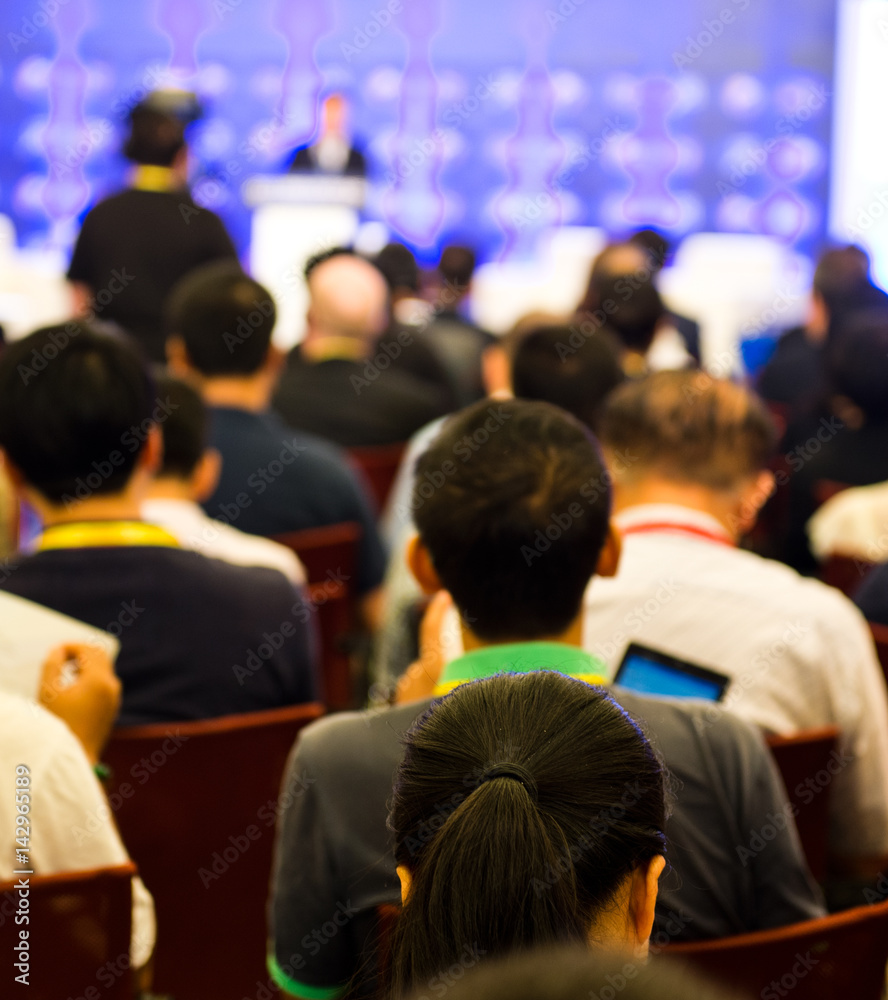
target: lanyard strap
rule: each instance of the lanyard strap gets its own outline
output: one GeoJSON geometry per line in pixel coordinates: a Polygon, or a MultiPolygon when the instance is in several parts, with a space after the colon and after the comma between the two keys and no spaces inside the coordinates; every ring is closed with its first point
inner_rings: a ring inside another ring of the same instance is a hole
{"type": "Polygon", "coordinates": [[[133,521],[96,521],[59,524],[47,528],[40,537],[37,544],[37,551],[72,548],[92,547],[139,546],[180,547],[177,539],[167,531],[155,525],[133,521]]]}
{"type": "Polygon", "coordinates": [[[672,522],[650,522],[630,526],[620,529],[620,533],[623,537],[634,534],[667,533],[683,534],[705,539],[712,542],[734,548],[734,543],[727,537],[714,531],[690,525],[684,525],[672,522]]]}

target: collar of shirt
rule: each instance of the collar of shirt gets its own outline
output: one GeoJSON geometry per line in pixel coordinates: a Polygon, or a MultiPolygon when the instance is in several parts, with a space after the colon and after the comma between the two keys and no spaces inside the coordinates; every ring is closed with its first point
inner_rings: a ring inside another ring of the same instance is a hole
{"type": "Polygon", "coordinates": [[[58,549],[92,547],[145,546],[166,547],[179,547],[179,543],[173,535],[158,526],[135,521],[87,521],[59,524],[48,527],[39,538],[36,547],[37,552],[58,549]]]}
{"type": "Polygon", "coordinates": [[[153,165],[139,165],[134,172],[131,187],[136,190],[160,192],[173,191],[179,189],[180,185],[172,168],[153,165]]]}
{"type": "Polygon", "coordinates": [[[673,504],[643,504],[628,508],[616,514],[613,519],[615,525],[623,536],[639,534],[670,534],[687,536],[714,543],[735,547],[734,543],[726,529],[715,517],[702,511],[673,504]]]}
{"type": "Polygon", "coordinates": [[[444,695],[461,684],[502,673],[523,673],[546,669],[555,670],[592,684],[603,685],[607,683],[605,666],[603,662],[579,647],[557,642],[522,642],[487,646],[469,652],[447,664],[434,690],[434,696],[444,695]]]}

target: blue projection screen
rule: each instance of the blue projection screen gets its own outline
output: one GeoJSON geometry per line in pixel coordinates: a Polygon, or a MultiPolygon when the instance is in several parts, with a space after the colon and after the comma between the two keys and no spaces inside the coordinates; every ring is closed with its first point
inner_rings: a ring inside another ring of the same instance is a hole
{"type": "Polygon", "coordinates": [[[568,0],[104,0],[5,0],[0,9],[3,57],[0,66],[0,211],[13,218],[21,245],[69,247],[86,208],[125,182],[126,163],[118,153],[128,111],[151,88],[172,85],[198,92],[206,114],[192,129],[195,196],[224,217],[242,250],[249,240],[249,215],[239,191],[249,175],[281,170],[294,149],[316,134],[319,100],[334,90],[348,95],[354,139],[369,159],[372,189],[367,211],[428,259],[449,239],[471,239],[486,258],[530,255],[539,232],[552,224],[602,225],[614,233],[649,223],[676,235],[701,230],[771,234],[805,252],[815,250],[825,235],[835,20],[834,0],[568,0]]]}

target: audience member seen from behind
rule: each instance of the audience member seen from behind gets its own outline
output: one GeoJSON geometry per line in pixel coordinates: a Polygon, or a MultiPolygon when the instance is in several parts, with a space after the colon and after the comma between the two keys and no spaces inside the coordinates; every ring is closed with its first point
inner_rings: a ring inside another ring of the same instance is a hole
{"type": "Polygon", "coordinates": [[[662,372],[617,388],[606,403],[600,429],[614,483],[615,524],[624,542],[619,573],[612,579],[598,581],[587,593],[584,625],[587,647],[605,659],[612,674],[630,642],[640,642],[731,676],[723,701],[725,708],[770,732],[786,735],[826,725],[838,725],[841,762],[830,784],[830,848],[836,869],[865,876],[878,872],[888,860],[888,709],[884,681],[864,619],[845,596],[815,580],[805,579],[784,565],[737,547],[773,487],[773,476],[765,467],[773,447],[775,428],[761,402],[741,386],[700,373],[662,372]],[[656,608],[639,615],[637,608],[656,608]]]}
{"type": "MultiPolygon", "coordinates": [[[[447,1000],[614,1000],[618,997],[622,1000],[750,1000],[749,996],[711,983],[694,970],[677,962],[654,958],[649,962],[637,960],[625,955],[599,953],[582,946],[557,946],[530,950],[477,964],[472,955],[462,964],[460,977],[445,978],[445,974],[439,974],[439,981],[447,987],[447,1000]]],[[[423,991],[414,994],[411,1000],[421,1000],[423,991]]],[[[651,939],[653,951],[657,938],[655,934],[651,939]]]]}
{"type": "MultiPolygon", "coordinates": [[[[592,333],[574,346],[571,327],[553,323],[548,325],[532,325],[526,329],[517,328],[487,350],[485,357],[485,376],[491,396],[504,392],[524,399],[551,402],[566,410],[594,430],[602,402],[610,391],[625,379],[620,362],[620,350],[613,338],[603,329],[592,333]]],[[[414,531],[412,497],[414,468],[418,458],[440,430],[441,423],[437,422],[423,430],[412,439],[402,462],[387,505],[386,530],[393,533],[392,555],[386,580],[387,599],[385,624],[376,648],[373,676],[381,689],[388,689],[416,656],[416,607],[422,596],[403,558],[408,539],[414,531]]]]}
{"type": "Polygon", "coordinates": [[[345,447],[379,446],[404,442],[417,430],[446,411],[447,397],[405,371],[388,367],[380,372],[376,370],[378,359],[374,359],[380,334],[389,326],[388,288],[377,267],[353,253],[339,252],[311,260],[305,270],[309,299],[305,339],[290,354],[272,403],[287,425],[318,435],[345,447]]]}
{"type": "Polygon", "coordinates": [[[471,285],[476,261],[474,251],[468,246],[450,245],[444,248],[426,294],[434,306],[434,314],[422,334],[430,343],[446,367],[456,392],[456,409],[483,398],[486,392],[482,374],[483,354],[497,340],[492,334],[480,328],[469,319],[466,304],[471,291],[471,285]]]}
{"type": "Polygon", "coordinates": [[[849,486],[864,486],[888,480],[888,309],[855,314],[847,318],[825,347],[826,415],[797,423],[793,429],[795,445],[786,453],[791,469],[789,484],[789,521],[785,557],[787,562],[802,572],[813,572],[817,564],[807,544],[806,525],[823,498],[822,491],[849,486]]]}
{"type": "Polygon", "coordinates": [[[120,636],[117,670],[124,688],[119,725],[215,717],[316,700],[314,622],[299,592],[278,571],[236,566],[183,549],[169,532],[142,520],[141,507],[160,462],[162,443],[158,425],[172,410],[172,402],[160,396],[136,350],[127,340],[80,326],[63,351],[55,350],[61,327],[44,329],[10,346],[0,360],[0,444],[8,471],[23,498],[37,512],[44,527],[33,554],[22,555],[0,587],[120,636]],[[49,365],[24,378],[35,355],[54,358],[49,365]]]}
{"type": "Polygon", "coordinates": [[[487,678],[463,686],[432,707],[407,735],[404,758],[397,772],[390,820],[403,902],[391,941],[392,996],[400,997],[461,960],[467,944],[486,960],[520,950],[567,941],[646,956],[654,919],[658,879],[665,865],[665,793],[663,767],[637,724],[601,689],[550,671],[487,678]]]}
{"type": "Polygon", "coordinates": [[[593,263],[585,296],[578,307],[574,325],[580,335],[587,335],[606,326],[623,348],[622,363],[625,373],[631,377],[638,377],[650,370],[684,368],[694,362],[674,328],[667,328],[667,314],[654,280],[656,269],[647,250],[631,242],[608,245],[593,263]]]}
{"type": "Polygon", "coordinates": [[[305,572],[295,554],[289,549],[269,539],[249,534],[208,516],[199,505],[215,490],[221,470],[221,456],[217,450],[207,447],[209,415],[201,397],[190,385],[168,374],[160,374],[157,381],[158,396],[166,401],[170,412],[160,424],[163,440],[162,463],[148,489],[148,497],[142,505],[142,515],[146,521],[159,525],[174,535],[182,546],[236,565],[261,566],[279,570],[295,585],[306,583],[305,572]]]}
{"type": "MultiPolygon", "coordinates": [[[[304,729],[296,743],[284,783],[272,889],[270,971],[279,985],[293,996],[340,995],[355,974],[355,996],[373,993],[377,907],[400,898],[385,816],[394,773],[403,753],[402,733],[427,709],[432,697],[484,676],[549,668],[594,684],[603,682],[604,663],[581,648],[583,597],[592,577],[592,590],[617,569],[620,544],[609,528],[610,487],[600,454],[588,430],[560,409],[545,403],[509,400],[495,405],[482,401],[450,419],[416,466],[415,510],[420,536],[409,546],[409,563],[425,593],[435,594],[422,630],[428,637],[420,664],[409,678],[431,683],[412,702],[366,713],[339,713],[304,729]],[[348,898],[351,934],[338,934],[312,957],[299,944],[348,898]],[[468,652],[452,659],[443,655],[440,616],[449,593],[461,613],[454,630],[468,652]],[[457,447],[491,425],[491,410],[500,419],[483,446],[456,461],[457,447]],[[540,552],[539,538],[557,515],[562,531],[540,552]],[[427,474],[446,467],[450,473],[434,492],[424,490],[427,474]]],[[[792,820],[779,826],[763,851],[737,852],[737,831],[758,830],[774,815],[792,815],[775,765],[758,729],[725,712],[713,715],[710,705],[648,698],[617,688],[613,695],[638,721],[676,779],[677,796],[666,827],[671,869],[661,880],[655,923],[675,940],[714,937],[777,926],[823,915],[822,903],[808,873],[792,820]]]]}
{"type": "Polygon", "coordinates": [[[434,315],[433,305],[422,295],[422,283],[419,265],[411,250],[404,244],[393,242],[382,248],[372,260],[384,277],[391,293],[392,323],[382,338],[383,342],[396,343],[402,348],[392,360],[392,367],[406,371],[436,388],[447,396],[447,410],[455,409],[458,403],[456,389],[444,360],[424,333],[434,315]]]}
{"type": "MultiPolygon", "coordinates": [[[[109,657],[99,647],[77,643],[53,648],[44,665],[37,703],[0,690],[0,764],[7,775],[15,776],[20,765],[27,767],[27,814],[32,833],[28,850],[29,864],[13,864],[19,829],[13,821],[12,800],[0,807],[0,880],[14,880],[13,869],[30,868],[38,876],[84,871],[125,864],[130,860],[122,843],[105,796],[93,768],[98,763],[120,705],[120,685],[109,657]]],[[[129,959],[143,990],[150,986],[150,971],[147,966],[155,941],[154,902],[139,877],[133,879],[132,930],[129,959]]]]}
{"type": "Polygon", "coordinates": [[[222,456],[221,478],[213,494],[203,502],[205,511],[212,517],[252,534],[271,536],[345,522],[357,522],[361,528],[355,585],[368,626],[375,628],[379,622],[385,557],[366,487],[338,449],[330,443],[290,428],[268,409],[283,359],[270,342],[276,315],[274,301],[265,287],[228,265],[212,265],[195,272],[178,285],[169,301],[169,354],[171,371],[196,384],[211,410],[210,442],[222,456]]]}
{"type": "Polygon", "coordinates": [[[626,379],[620,364],[619,348],[613,337],[605,330],[597,331],[584,338],[579,347],[573,347],[570,340],[572,330],[566,326],[545,326],[528,331],[511,345],[511,387],[516,398],[549,402],[559,406],[574,416],[591,429],[595,431],[601,407],[610,392],[626,379]]]}
{"type": "Polygon", "coordinates": [[[115,321],[132,333],[152,361],[164,361],[163,302],[175,283],[192,269],[215,259],[237,260],[235,249],[222,221],[211,210],[196,206],[187,188],[188,154],[182,121],[158,102],[159,95],[154,95],[131,111],[130,133],[123,151],[134,165],[129,188],[100,202],[87,214],[76,242],[67,276],[74,286],[77,312],[82,315],[92,311],[97,318],[115,321]]]}
{"type": "Polygon", "coordinates": [[[854,244],[827,250],[820,256],[814,273],[807,315],[804,325],[787,330],[781,337],[773,354],[758,379],[757,389],[766,400],[787,408],[787,414],[797,415],[799,411],[816,404],[824,389],[824,352],[827,342],[842,326],[846,318],[856,311],[888,305],[888,301],[882,291],[872,284],[869,274],[870,259],[861,248],[854,244]]]}

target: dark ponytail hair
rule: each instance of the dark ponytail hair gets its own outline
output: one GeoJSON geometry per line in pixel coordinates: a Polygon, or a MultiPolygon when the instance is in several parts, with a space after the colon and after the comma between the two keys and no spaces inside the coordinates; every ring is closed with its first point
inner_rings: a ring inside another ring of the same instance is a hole
{"type": "Polygon", "coordinates": [[[431,988],[432,979],[472,953],[473,959],[558,942],[586,942],[596,916],[611,903],[620,885],[636,866],[664,852],[665,795],[663,766],[638,727],[604,690],[550,670],[517,675],[501,675],[464,685],[432,706],[406,736],[406,753],[398,772],[389,823],[395,835],[395,858],[413,875],[410,891],[392,935],[390,975],[392,996],[399,997],[414,988],[431,988]]]}

